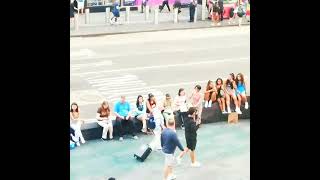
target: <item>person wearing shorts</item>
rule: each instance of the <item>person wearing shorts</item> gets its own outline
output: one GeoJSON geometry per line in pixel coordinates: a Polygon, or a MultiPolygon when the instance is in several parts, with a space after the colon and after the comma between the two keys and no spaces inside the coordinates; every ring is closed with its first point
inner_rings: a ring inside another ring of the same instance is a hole
{"type": "Polygon", "coordinates": [[[239,105],[237,106],[241,107],[241,105],[242,99],[245,103],[245,109],[248,109],[248,104],[246,94],[246,85],[243,74],[242,73],[238,73],[235,81],[237,86],[237,89],[236,94],[238,99],[238,103],[239,105]]]}
{"type": "Polygon", "coordinates": [[[175,165],[175,160],[174,153],[177,146],[181,151],[185,151],[188,149],[184,149],[180,142],[174,129],[174,126],[175,124],[173,119],[169,119],[168,124],[168,128],[166,128],[162,131],[161,136],[161,140],[160,138],[162,150],[164,154],[165,158],[164,175],[164,180],[171,180],[176,178],[176,177],[173,173],[173,168],[175,165]]]}
{"type": "Polygon", "coordinates": [[[147,110],[146,106],[147,106],[145,101],[144,100],[142,95],[139,95],[137,98],[136,104],[136,108],[135,112],[134,117],[142,122],[143,126],[141,131],[144,133],[147,133],[147,128],[146,121],[147,117],[146,108],[147,110]]]}
{"type": "Polygon", "coordinates": [[[226,92],[226,99],[227,109],[228,113],[231,113],[230,102],[231,98],[232,98],[236,107],[235,111],[239,114],[243,114],[242,113],[240,110],[239,105],[237,100],[236,91],[237,85],[236,87],[235,77],[233,73],[230,73],[228,79],[226,80],[224,84],[224,88],[226,92]]]}
{"type": "Polygon", "coordinates": [[[185,153],[189,152],[190,150],[191,166],[192,167],[200,167],[200,163],[196,161],[195,151],[197,142],[197,131],[199,127],[199,123],[197,120],[197,108],[193,107],[190,107],[188,111],[188,115],[185,122],[185,136],[187,147],[187,151],[180,153],[180,154],[177,159],[178,163],[180,163],[181,159],[185,153]]]}

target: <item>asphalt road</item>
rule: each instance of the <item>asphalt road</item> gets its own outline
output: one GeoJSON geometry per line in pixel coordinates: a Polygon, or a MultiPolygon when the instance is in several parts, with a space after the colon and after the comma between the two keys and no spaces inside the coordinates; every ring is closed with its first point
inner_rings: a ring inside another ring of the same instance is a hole
{"type": "Polygon", "coordinates": [[[243,73],[248,83],[248,94],[250,94],[250,26],[244,26],[242,27],[227,27],[168,31],[128,34],[82,38],[71,38],[70,42],[71,60],[70,59],[71,67],[71,102],[76,102],[80,105],[81,112],[80,116],[84,119],[93,119],[100,103],[105,99],[112,104],[120,99],[120,95],[126,95],[128,100],[133,104],[139,94],[145,96],[149,93],[154,93],[158,101],[162,100],[165,94],[169,93],[174,97],[177,93],[179,88],[185,88],[188,94],[192,93],[193,88],[196,84],[200,84],[204,90],[208,80],[215,80],[219,77],[226,79],[229,73],[243,73]]]}

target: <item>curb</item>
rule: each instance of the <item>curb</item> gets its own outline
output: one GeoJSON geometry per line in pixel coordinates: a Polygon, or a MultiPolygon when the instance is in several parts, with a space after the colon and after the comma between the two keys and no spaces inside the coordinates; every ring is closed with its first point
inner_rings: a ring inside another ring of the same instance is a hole
{"type": "MultiPolygon", "coordinates": [[[[175,30],[179,30],[194,29],[211,28],[231,27],[237,26],[239,25],[235,24],[234,25],[216,26],[209,26],[203,27],[205,26],[199,27],[187,27],[173,28],[161,29],[143,30],[135,31],[119,32],[104,32],[100,33],[86,34],[74,35],[70,35],[70,38],[75,37],[94,37],[110,35],[123,34],[139,33],[148,32],[168,31],[175,30]]],[[[249,26],[250,24],[250,23],[248,24],[244,24],[241,26],[249,26]]]]}

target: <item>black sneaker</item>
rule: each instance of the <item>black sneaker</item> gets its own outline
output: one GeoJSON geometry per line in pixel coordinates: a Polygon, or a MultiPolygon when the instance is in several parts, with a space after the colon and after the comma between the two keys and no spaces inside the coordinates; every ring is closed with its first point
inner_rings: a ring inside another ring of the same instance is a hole
{"type": "Polygon", "coordinates": [[[106,141],[108,140],[104,138],[100,138],[102,139],[101,140],[106,141]]]}

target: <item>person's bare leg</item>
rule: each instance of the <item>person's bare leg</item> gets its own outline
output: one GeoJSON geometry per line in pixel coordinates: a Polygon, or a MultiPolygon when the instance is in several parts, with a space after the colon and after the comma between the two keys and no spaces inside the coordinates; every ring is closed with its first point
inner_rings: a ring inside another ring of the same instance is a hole
{"type": "Polygon", "coordinates": [[[195,152],[194,151],[190,151],[190,156],[192,164],[194,164],[196,162],[195,159],[195,152]]]}
{"type": "Polygon", "coordinates": [[[225,111],[225,98],[220,98],[222,103],[222,110],[225,111]]]}
{"type": "Polygon", "coordinates": [[[237,95],[238,101],[238,106],[240,109],[241,105],[242,99],[240,94],[237,95]]]}
{"type": "Polygon", "coordinates": [[[108,128],[109,132],[109,138],[112,139],[113,139],[113,125],[112,124],[108,126],[110,127],[108,128]]]}
{"type": "Polygon", "coordinates": [[[229,114],[231,110],[230,105],[230,95],[228,94],[227,93],[226,98],[227,110],[229,114]]]}
{"type": "Polygon", "coordinates": [[[164,171],[164,180],[167,180],[168,179],[169,171],[169,167],[167,166],[165,166],[164,171]]]}
{"type": "Polygon", "coordinates": [[[217,100],[219,104],[220,109],[223,113],[222,103],[221,98],[218,98],[217,100]]]}
{"type": "Polygon", "coordinates": [[[232,95],[233,100],[236,107],[237,108],[239,108],[239,106],[237,98],[235,95],[232,95]]]}

